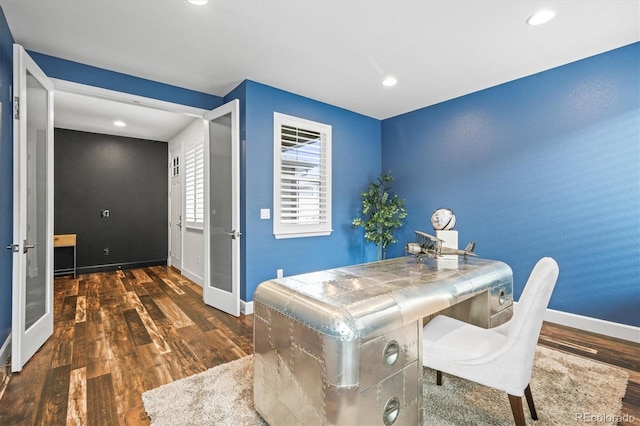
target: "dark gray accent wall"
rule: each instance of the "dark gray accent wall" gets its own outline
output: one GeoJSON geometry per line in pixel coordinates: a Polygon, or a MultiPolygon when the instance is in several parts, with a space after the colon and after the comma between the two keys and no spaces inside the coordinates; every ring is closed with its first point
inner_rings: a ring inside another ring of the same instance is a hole
{"type": "MultiPolygon", "coordinates": [[[[166,264],[168,213],[167,173],[168,143],[61,129],[55,129],[54,170],[54,229],[56,234],[77,233],[77,265],[79,273],[162,264],[166,264]],[[104,209],[109,211],[109,217],[101,216],[104,209]]],[[[68,267],[72,259],[70,249],[56,249],[56,269],[68,267]]]]}

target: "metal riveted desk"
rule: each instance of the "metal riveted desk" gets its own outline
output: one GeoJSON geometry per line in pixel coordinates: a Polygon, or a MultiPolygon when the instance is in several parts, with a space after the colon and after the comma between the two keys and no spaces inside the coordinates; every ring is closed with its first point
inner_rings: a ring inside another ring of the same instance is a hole
{"type": "Polygon", "coordinates": [[[437,269],[432,258],[421,264],[412,256],[340,268],[265,281],[259,285],[254,296],[254,403],[258,412],[269,424],[394,425],[414,425],[422,423],[422,390],[422,328],[424,319],[439,313],[445,313],[484,327],[492,327],[507,321],[512,316],[513,284],[511,268],[502,262],[471,257],[467,263],[460,259],[458,269],[437,269]]]}

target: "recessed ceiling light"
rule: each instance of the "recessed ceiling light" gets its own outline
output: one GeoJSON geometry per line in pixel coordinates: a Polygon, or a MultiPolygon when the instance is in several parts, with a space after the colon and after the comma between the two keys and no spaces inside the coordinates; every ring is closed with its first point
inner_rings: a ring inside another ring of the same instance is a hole
{"type": "Polygon", "coordinates": [[[125,127],[126,125],[125,121],[117,120],[113,122],[114,125],[118,127],[125,127]]]}
{"type": "Polygon", "coordinates": [[[386,77],[383,81],[382,84],[387,87],[395,86],[397,83],[397,79],[393,77],[389,76],[390,77],[386,77]]]}
{"type": "Polygon", "coordinates": [[[208,3],[208,0],[188,0],[189,2],[190,3],[194,5],[200,6],[204,5],[208,3]]]}
{"type": "Polygon", "coordinates": [[[555,12],[551,10],[544,10],[539,12],[538,12],[528,18],[526,22],[530,25],[534,26],[543,24],[548,22],[555,17],[555,12]]]}

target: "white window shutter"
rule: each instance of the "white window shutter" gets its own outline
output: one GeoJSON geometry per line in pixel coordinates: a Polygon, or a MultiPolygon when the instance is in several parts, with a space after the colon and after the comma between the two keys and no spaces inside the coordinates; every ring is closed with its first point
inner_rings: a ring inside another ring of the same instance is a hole
{"type": "Polygon", "coordinates": [[[274,117],[274,235],[278,238],[287,238],[329,235],[331,231],[331,126],[281,114],[275,112],[274,117]]]}
{"type": "Polygon", "coordinates": [[[184,168],[185,182],[185,225],[190,228],[203,229],[204,221],[204,145],[201,143],[187,149],[185,156],[184,168]]]}

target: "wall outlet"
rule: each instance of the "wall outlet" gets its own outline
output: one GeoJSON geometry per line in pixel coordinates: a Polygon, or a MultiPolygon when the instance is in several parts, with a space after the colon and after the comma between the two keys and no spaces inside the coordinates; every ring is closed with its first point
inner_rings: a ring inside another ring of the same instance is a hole
{"type": "Polygon", "coordinates": [[[103,254],[106,256],[110,254],[110,252],[109,248],[104,248],[103,250],[103,254]]]}
{"type": "Polygon", "coordinates": [[[277,269],[277,278],[283,278],[283,269],[277,269]]]}
{"type": "Polygon", "coordinates": [[[110,211],[107,209],[101,211],[101,217],[106,218],[108,218],[110,215],[110,211]]]}

